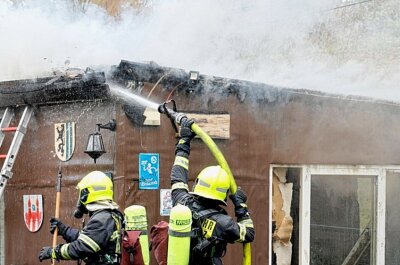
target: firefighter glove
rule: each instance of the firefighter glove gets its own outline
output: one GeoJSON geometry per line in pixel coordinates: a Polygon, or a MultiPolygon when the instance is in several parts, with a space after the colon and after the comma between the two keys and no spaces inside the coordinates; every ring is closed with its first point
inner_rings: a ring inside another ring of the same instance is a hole
{"type": "Polygon", "coordinates": [[[192,131],[191,127],[194,122],[193,119],[185,119],[181,122],[180,129],[180,137],[190,141],[197,135],[192,131]]]}
{"type": "Polygon", "coordinates": [[[52,235],[57,227],[58,231],[58,235],[59,235],[63,236],[66,231],[67,227],[57,218],[52,217],[50,220],[50,232],[52,235]]]}
{"type": "Polygon", "coordinates": [[[40,252],[38,258],[41,263],[43,260],[55,258],[55,254],[54,253],[53,248],[49,247],[45,246],[47,247],[43,247],[40,252]]]}
{"type": "Polygon", "coordinates": [[[247,196],[243,190],[239,187],[238,188],[235,194],[233,194],[229,195],[230,198],[235,206],[236,207],[238,207],[242,205],[240,204],[245,204],[247,201],[247,196]]]}
{"type": "Polygon", "coordinates": [[[195,134],[191,129],[191,125],[194,123],[192,119],[184,119],[181,124],[181,128],[180,135],[181,137],[178,142],[176,146],[175,154],[177,155],[178,153],[182,152],[189,156],[190,152],[190,143],[193,138],[195,134]]]}
{"type": "Polygon", "coordinates": [[[238,219],[242,219],[247,216],[248,216],[248,211],[246,203],[247,201],[247,196],[244,191],[239,188],[241,187],[239,187],[236,192],[237,193],[233,194],[229,195],[229,196],[233,203],[235,207],[235,215],[238,219]]]}

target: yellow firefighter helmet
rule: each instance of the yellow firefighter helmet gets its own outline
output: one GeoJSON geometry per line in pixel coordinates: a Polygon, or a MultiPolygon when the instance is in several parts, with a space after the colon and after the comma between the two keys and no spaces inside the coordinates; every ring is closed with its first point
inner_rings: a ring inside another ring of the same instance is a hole
{"type": "Polygon", "coordinates": [[[199,174],[196,180],[196,183],[193,190],[192,194],[196,194],[196,195],[210,199],[217,200],[221,202],[226,205],[226,197],[230,187],[230,179],[227,173],[224,169],[219,166],[210,166],[203,169],[199,174]]]}
{"type": "Polygon", "coordinates": [[[111,180],[107,175],[100,171],[93,171],[88,174],[78,183],[77,188],[79,191],[79,200],[82,202],[83,206],[96,201],[105,200],[113,200],[113,184],[111,180]]]}

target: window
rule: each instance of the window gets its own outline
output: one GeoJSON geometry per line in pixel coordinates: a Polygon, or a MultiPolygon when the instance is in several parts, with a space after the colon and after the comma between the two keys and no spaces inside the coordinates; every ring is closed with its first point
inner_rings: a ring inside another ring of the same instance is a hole
{"type": "Polygon", "coordinates": [[[340,265],[344,264],[361,265],[366,265],[373,264],[373,251],[371,251],[371,242],[374,238],[374,207],[375,201],[374,180],[374,176],[340,175],[311,175],[310,234],[310,264],[315,265],[325,264],[326,265],[340,265]]]}
{"type": "Polygon", "coordinates": [[[367,166],[321,166],[315,165],[293,166],[272,165],[270,169],[271,183],[270,218],[271,222],[270,229],[271,238],[270,257],[270,265],[290,264],[295,265],[378,265],[396,265],[400,259],[400,215],[400,208],[396,208],[400,200],[400,170],[386,171],[385,167],[367,166]],[[287,239],[284,233],[279,233],[278,226],[283,224],[286,231],[292,232],[289,241],[284,241],[282,245],[289,246],[290,250],[282,248],[277,248],[277,243],[287,239]],[[285,218],[289,212],[289,222],[278,221],[280,215],[281,220],[285,218]],[[386,182],[388,186],[386,193],[386,182]]]}

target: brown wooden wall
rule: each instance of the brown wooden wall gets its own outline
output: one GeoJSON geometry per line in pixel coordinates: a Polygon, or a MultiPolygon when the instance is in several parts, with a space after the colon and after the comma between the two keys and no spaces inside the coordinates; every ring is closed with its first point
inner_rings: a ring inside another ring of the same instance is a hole
{"type": "MultiPolygon", "coordinates": [[[[54,187],[59,164],[63,174],[63,181],[61,217],[66,223],[79,226],[80,222],[71,216],[77,199],[76,183],[87,173],[95,169],[114,172],[115,199],[122,209],[132,204],[140,204],[146,207],[150,226],[168,218],[159,216],[159,190],[149,191],[138,190],[138,182],[133,180],[138,177],[138,153],[160,153],[160,188],[169,188],[169,175],[174,157],[175,136],[169,120],[162,115],[160,126],[139,126],[132,123],[121,109],[121,102],[109,101],[103,102],[79,103],[52,106],[44,106],[37,108],[14,167],[14,176],[5,191],[5,210],[6,264],[38,264],[37,255],[41,247],[52,243],[48,220],[54,214],[55,192],[54,187]],[[75,153],[70,161],[60,162],[55,155],[54,142],[54,123],[76,121],[76,142],[75,153]],[[24,223],[22,198],[24,194],[43,194],[44,206],[44,224],[38,232],[30,234],[24,223]],[[117,132],[101,131],[107,151],[96,164],[83,152],[88,134],[94,131],[96,123],[107,123],[112,117],[117,120],[117,132]]],[[[269,182],[269,164],[399,164],[400,158],[399,146],[400,116],[400,105],[383,102],[368,102],[357,99],[341,98],[282,90],[253,98],[249,93],[242,103],[234,94],[217,94],[176,92],[173,97],[177,101],[179,110],[206,113],[223,112],[231,114],[230,140],[215,140],[225,156],[238,183],[247,193],[256,231],[256,239],[252,246],[253,265],[267,264],[270,239],[268,232],[269,182]]],[[[195,179],[197,173],[204,167],[216,162],[200,139],[194,139],[190,159],[191,180],[195,179]]],[[[241,264],[241,245],[229,246],[224,264],[241,264]]],[[[163,102],[170,92],[159,88],[154,89],[151,99],[157,102],[163,102]]],[[[146,86],[142,93],[146,97],[150,86],[146,86]]],[[[233,213],[230,205],[229,212],[233,213]]]]}

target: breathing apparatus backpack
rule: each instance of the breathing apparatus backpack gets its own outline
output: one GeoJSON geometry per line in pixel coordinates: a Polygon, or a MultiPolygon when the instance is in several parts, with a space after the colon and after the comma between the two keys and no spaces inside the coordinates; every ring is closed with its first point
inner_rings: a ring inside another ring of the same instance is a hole
{"type": "Polygon", "coordinates": [[[226,248],[226,244],[220,244],[216,237],[212,235],[216,225],[217,221],[207,218],[221,212],[215,209],[204,209],[193,212],[193,219],[197,224],[193,224],[192,233],[196,235],[192,239],[193,249],[192,247],[190,259],[192,264],[202,264],[198,261],[207,260],[213,257],[222,257],[225,253],[226,248]]]}
{"type": "Polygon", "coordinates": [[[125,223],[125,229],[123,233],[122,239],[121,260],[121,265],[149,265],[149,250],[148,245],[147,226],[147,222],[146,211],[144,207],[139,205],[133,205],[124,209],[125,223]]]}
{"type": "Polygon", "coordinates": [[[146,265],[144,262],[142,254],[142,247],[141,247],[139,238],[141,233],[140,231],[124,231],[122,242],[121,264],[122,265],[146,265]]]}
{"type": "Polygon", "coordinates": [[[212,251],[210,251],[216,242],[215,238],[211,237],[212,230],[206,230],[212,227],[204,227],[211,224],[204,221],[202,225],[200,220],[204,220],[213,215],[219,213],[219,211],[214,209],[205,209],[198,211],[194,211],[192,216],[192,211],[186,206],[179,204],[171,209],[169,224],[163,221],[160,222],[152,227],[150,232],[151,244],[151,248],[154,252],[158,265],[185,265],[204,258],[212,251]],[[194,246],[192,250],[190,246],[194,246]]]}

